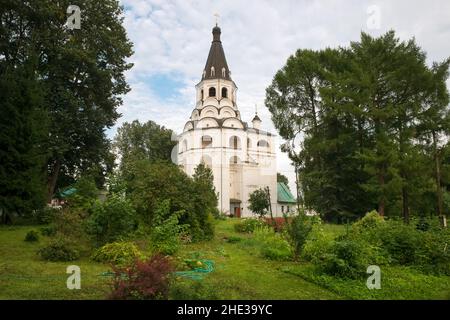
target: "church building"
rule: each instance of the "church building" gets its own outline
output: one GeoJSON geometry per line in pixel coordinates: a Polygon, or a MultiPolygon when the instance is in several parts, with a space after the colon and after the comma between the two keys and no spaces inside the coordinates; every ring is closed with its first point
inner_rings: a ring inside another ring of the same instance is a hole
{"type": "MultiPolygon", "coordinates": [[[[250,124],[243,121],[237,103],[237,87],[227,63],[221,40],[221,29],[216,25],[212,30],[213,38],[205,66],[202,71],[201,80],[196,86],[196,105],[184,127],[182,134],[178,138],[178,164],[189,175],[193,175],[195,167],[202,162],[212,169],[215,189],[218,194],[218,209],[223,213],[237,217],[249,217],[254,214],[248,209],[250,193],[259,188],[269,188],[272,208],[274,216],[281,216],[280,207],[277,201],[277,174],[275,142],[275,135],[260,129],[262,121],[256,112],[250,124]]],[[[294,207],[291,194],[291,206],[294,207]]]]}

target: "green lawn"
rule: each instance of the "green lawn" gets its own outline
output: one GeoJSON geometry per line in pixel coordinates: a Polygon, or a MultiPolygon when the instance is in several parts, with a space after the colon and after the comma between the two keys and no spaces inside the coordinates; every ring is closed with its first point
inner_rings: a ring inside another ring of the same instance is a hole
{"type": "Polygon", "coordinates": [[[95,263],[86,258],[71,262],[48,262],[41,259],[36,253],[38,249],[44,246],[48,239],[41,236],[39,242],[30,243],[24,241],[25,236],[28,231],[33,229],[37,231],[38,227],[27,227],[0,227],[0,299],[99,299],[104,297],[109,290],[107,282],[100,274],[108,270],[107,266],[95,263]],[[70,265],[78,265],[81,269],[81,290],[71,290],[67,289],[66,282],[68,275],[65,268],[70,265]]]}
{"type": "Polygon", "coordinates": [[[213,241],[202,243],[186,245],[183,249],[183,256],[187,258],[200,253],[203,258],[215,260],[215,271],[203,279],[209,286],[216,289],[220,297],[224,299],[340,299],[339,295],[301,278],[281,271],[281,267],[293,264],[286,262],[281,263],[267,260],[262,258],[249,241],[245,241],[246,235],[239,234],[234,231],[233,225],[238,220],[230,219],[226,221],[220,221],[216,226],[216,236],[213,241]],[[236,236],[244,238],[240,243],[230,243],[225,240],[230,236],[236,236]]]}
{"type": "MultiPolygon", "coordinates": [[[[450,299],[450,277],[439,277],[427,276],[406,268],[383,268],[382,289],[373,291],[367,289],[363,280],[344,281],[324,276],[316,276],[311,270],[312,266],[308,263],[278,262],[266,260],[261,257],[250,236],[236,233],[232,225],[237,222],[236,218],[217,222],[215,239],[207,242],[183,245],[178,256],[180,260],[194,256],[215,261],[215,271],[204,276],[203,280],[197,280],[214,292],[214,297],[226,299],[401,299],[409,298],[440,299],[450,299]],[[241,241],[231,243],[226,240],[229,236],[241,237],[241,241]]],[[[109,278],[102,276],[102,272],[108,271],[109,267],[84,258],[70,263],[58,263],[42,261],[35,253],[48,240],[41,236],[39,243],[28,243],[23,240],[27,231],[38,227],[0,227],[0,299],[104,299],[109,289],[109,278]],[[67,290],[66,285],[66,267],[72,263],[81,267],[81,290],[67,290]]],[[[336,235],[345,232],[345,227],[326,225],[323,229],[336,235]]],[[[189,282],[180,278],[176,281],[189,282]]]]}

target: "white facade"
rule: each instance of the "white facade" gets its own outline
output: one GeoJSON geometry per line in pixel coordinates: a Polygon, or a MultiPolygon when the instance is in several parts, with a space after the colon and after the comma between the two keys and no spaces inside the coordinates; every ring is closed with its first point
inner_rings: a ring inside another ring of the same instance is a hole
{"type": "Polygon", "coordinates": [[[218,197],[218,209],[224,213],[244,217],[248,217],[253,215],[248,208],[249,194],[255,190],[261,188],[269,187],[273,213],[277,213],[277,186],[275,136],[259,129],[261,121],[256,114],[251,126],[241,120],[241,116],[236,103],[236,97],[237,87],[231,78],[220,41],[220,29],[216,26],[213,30],[214,38],[202,78],[196,86],[196,105],[178,140],[178,163],[188,175],[193,175],[195,167],[202,162],[211,168],[214,176],[214,184],[218,197]]]}

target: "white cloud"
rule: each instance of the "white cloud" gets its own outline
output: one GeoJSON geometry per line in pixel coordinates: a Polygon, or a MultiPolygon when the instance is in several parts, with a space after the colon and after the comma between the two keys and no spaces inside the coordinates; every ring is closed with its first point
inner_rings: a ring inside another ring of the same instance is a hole
{"type": "MultiPolygon", "coordinates": [[[[265,89],[270,83],[275,72],[283,66],[287,58],[299,48],[310,48],[315,49],[348,45],[352,41],[358,40],[361,30],[377,36],[393,28],[404,41],[414,36],[418,43],[428,54],[430,60],[442,60],[450,55],[450,2],[445,0],[424,1],[390,0],[368,1],[348,0],[312,1],[282,0],[274,1],[252,0],[244,1],[232,0],[220,1],[176,0],[172,1],[154,0],[120,0],[126,8],[125,24],[128,34],[134,45],[135,54],[130,60],[136,64],[127,77],[133,90],[124,98],[124,105],[119,109],[123,116],[120,122],[138,119],[145,121],[151,119],[179,132],[193,109],[195,93],[194,86],[199,80],[206,60],[211,40],[211,29],[214,23],[214,13],[220,13],[219,23],[222,30],[222,40],[229,66],[238,87],[238,104],[245,122],[252,118],[256,102],[265,129],[276,132],[270,120],[270,114],[263,106],[265,89]],[[163,99],[142,80],[146,76],[156,74],[176,74],[183,86],[175,91],[176,99],[163,99]],[[367,30],[367,8],[371,5],[379,5],[381,16],[381,30],[367,30]]],[[[293,189],[295,176],[286,155],[279,152],[278,161],[278,170],[288,176],[293,189]]]]}

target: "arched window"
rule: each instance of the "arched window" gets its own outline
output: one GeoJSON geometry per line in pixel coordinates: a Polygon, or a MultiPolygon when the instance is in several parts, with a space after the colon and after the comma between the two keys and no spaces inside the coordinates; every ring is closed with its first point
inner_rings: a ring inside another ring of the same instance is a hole
{"type": "Polygon", "coordinates": [[[222,98],[227,98],[227,88],[223,87],[222,90],[222,98]]]}
{"type": "Polygon", "coordinates": [[[222,77],[225,78],[226,76],[226,70],[223,66],[222,71],[222,77]]]}
{"type": "Polygon", "coordinates": [[[187,145],[187,140],[184,140],[182,144],[182,150],[183,152],[188,150],[186,149],[188,148],[187,145]]]}
{"type": "Polygon", "coordinates": [[[210,136],[202,136],[201,140],[202,148],[205,148],[212,147],[212,137],[210,136]]]}
{"type": "Polygon", "coordinates": [[[231,136],[233,137],[230,137],[229,142],[229,147],[233,149],[239,149],[241,148],[240,144],[240,140],[239,137],[235,136],[231,136]]]}
{"type": "Polygon", "coordinates": [[[204,100],[204,91],[202,88],[201,93],[201,100],[204,100]]]}
{"type": "Polygon", "coordinates": [[[267,147],[267,148],[269,147],[269,143],[265,140],[259,140],[257,144],[258,147],[267,147]]]}
{"type": "Polygon", "coordinates": [[[211,68],[211,77],[215,76],[215,69],[213,65],[211,68]]]}
{"type": "Polygon", "coordinates": [[[210,89],[209,87],[209,97],[215,97],[216,95],[216,91],[215,87],[211,87],[210,89]]]}
{"type": "Polygon", "coordinates": [[[251,143],[251,139],[249,138],[247,138],[247,148],[251,148],[252,147],[251,143]]]}

